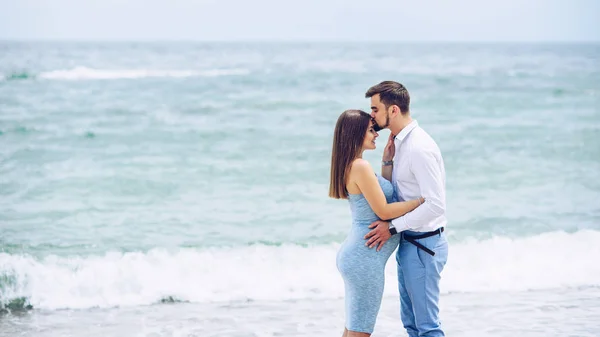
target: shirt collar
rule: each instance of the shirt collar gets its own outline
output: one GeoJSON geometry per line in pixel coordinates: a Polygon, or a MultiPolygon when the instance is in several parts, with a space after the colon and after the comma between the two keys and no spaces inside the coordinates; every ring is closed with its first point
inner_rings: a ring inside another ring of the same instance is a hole
{"type": "Polygon", "coordinates": [[[400,144],[408,135],[408,134],[418,126],[418,124],[417,120],[413,120],[412,122],[402,129],[400,133],[397,136],[396,134],[395,140],[399,142],[400,144]]]}

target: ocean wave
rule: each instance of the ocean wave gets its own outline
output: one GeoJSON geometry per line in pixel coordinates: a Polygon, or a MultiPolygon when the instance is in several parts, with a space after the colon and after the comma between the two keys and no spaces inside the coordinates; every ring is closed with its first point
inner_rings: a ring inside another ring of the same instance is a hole
{"type": "Polygon", "coordinates": [[[97,69],[79,66],[71,69],[56,70],[44,72],[37,74],[24,71],[6,74],[0,74],[0,80],[21,80],[34,79],[57,80],[104,80],[125,79],[160,78],[176,78],[199,77],[212,77],[227,76],[244,75],[249,74],[249,70],[240,68],[222,69],[194,70],[163,70],[141,69],[97,69]]]}
{"type": "MultiPolygon", "coordinates": [[[[258,245],[237,248],[181,249],[174,251],[154,249],[147,252],[109,253],[102,256],[74,257],[48,256],[39,260],[30,256],[0,253],[0,301],[5,308],[9,305],[49,309],[131,306],[168,302],[220,302],[258,300],[278,300],[343,298],[343,282],[336,269],[335,257],[339,244],[304,247],[293,245],[270,246],[258,245]]],[[[556,232],[518,239],[498,237],[483,241],[469,241],[451,245],[448,263],[443,273],[441,288],[443,293],[458,292],[478,292],[519,291],[594,286],[600,286],[600,265],[591,257],[600,255],[600,231],[585,230],[574,233],[556,232]]],[[[386,294],[393,296],[397,293],[395,281],[396,267],[392,256],[386,268],[386,294]]]]}
{"type": "Polygon", "coordinates": [[[24,72],[12,72],[5,74],[0,74],[0,81],[2,81],[7,80],[5,81],[14,80],[21,80],[30,79],[35,77],[35,75],[27,72],[22,71],[24,72]]]}

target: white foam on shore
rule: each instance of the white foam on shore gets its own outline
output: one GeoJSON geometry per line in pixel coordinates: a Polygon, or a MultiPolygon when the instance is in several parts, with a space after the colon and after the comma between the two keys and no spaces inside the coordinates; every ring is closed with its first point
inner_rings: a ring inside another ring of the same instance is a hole
{"type": "MultiPolygon", "coordinates": [[[[250,300],[275,300],[340,298],[344,295],[343,283],[334,263],[339,244],[308,247],[291,245],[277,246],[257,246],[215,249],[183,249],[176,251],[155,249],[148,252],[108,253],[102,256],[86,257],[66,257],[48,256],[40,260],[29,256],[0,253],[0,301],[5,302],[25,296],[34,307],[48,309],[129,306],[151,304],[170,296],[182,301],[199,302],[212,302],[250,300]]],[[[514,239],[499,237],[488,240],[451,244],[448,263],[442,275],[442,292],[462,292],[466,293],[547,289],[600,285],[600,266],[594,258],[600,256],[600,231],[585,230],[574,233],[554,232],[526,238],[514,239]]],[[[392,255],[386,269],[386,295],[397,294],[395,261],[392,255]]]]}
{"type": "Polygon", "coordinates": [[[162,70],[140,69],[116,69],[112,70],[106,69],[97,69],[79,66],[72,69],[61,70],[57,70],[40,73],[37,77],[41,79],[56,80],[99,80],[122,79],[135,79],[156,77],[163,78],[209,77],[227,76],[238,75],[244,75],[250,72],[245,69],[220,69],[198,70],[162,70]]]}

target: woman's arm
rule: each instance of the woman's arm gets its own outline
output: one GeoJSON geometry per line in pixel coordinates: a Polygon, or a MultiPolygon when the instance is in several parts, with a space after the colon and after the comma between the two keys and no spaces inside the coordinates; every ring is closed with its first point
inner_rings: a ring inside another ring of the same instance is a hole
{"type": "Polygon", "coordinates": [[[350,175],[351,179],[354,181],[366,199],[370,206],[379,218],[385,220],[399,217],[413,210],[424,202],[423,198],[401,202],[396,202],[388,204],[382,189],[373,170],[368,162],[363,159],[358,159],[353,163],[350,175]]]}

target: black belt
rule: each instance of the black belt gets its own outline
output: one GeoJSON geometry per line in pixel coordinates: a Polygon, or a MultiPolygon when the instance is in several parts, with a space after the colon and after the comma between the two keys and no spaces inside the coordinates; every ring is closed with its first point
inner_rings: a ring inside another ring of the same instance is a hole
{"type": "Polygon", "coordinates": [[[434,256],[436,252],[434,252],[415,240],[427,238],[432,236],[440,234],[444,231],[444,227],[441,227],[431,232],[426,232],[422,234],[418,235],[409,235],[404,233],[403,232],[402,237],[412,244],[419,248],[423,250],[432,256],[434,256]]]}

